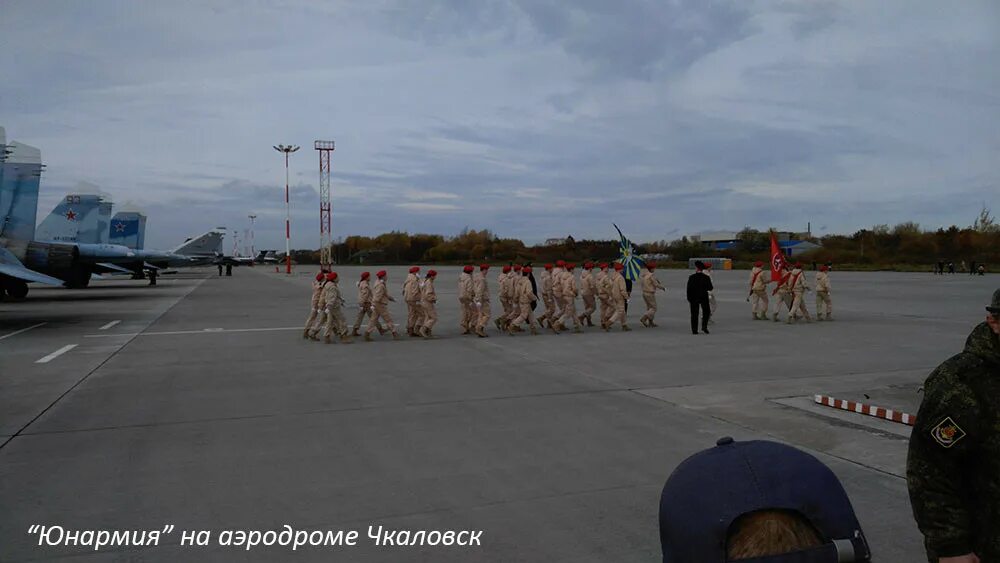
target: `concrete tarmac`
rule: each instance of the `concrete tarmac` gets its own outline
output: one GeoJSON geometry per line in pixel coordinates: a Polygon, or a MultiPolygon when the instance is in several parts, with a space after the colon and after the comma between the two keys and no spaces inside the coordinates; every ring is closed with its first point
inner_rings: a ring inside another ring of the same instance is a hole
{"type": "MultiPolygon", "coordinates": [[[[134,281],[99,281],[86,291],[33,287],[27,301],[0,306],[0,561],[654,561],[660,559],[657,514],[660,488],[679,461],[723,437],[776,439],[811,451],[838,473],[851,497],[878,561],[921,561],[921,538],[912,520],[903,477],[908,427],[810,404],[812,395],[884,398],[894,408],[919,404],[918,385],[936,365],[960,349],[969,331],[980,321],[998,278],[917,274],[833,272],[834,322],[790,325],[752,320],[745,298],[748,272],[715,272],[718,312],[710,335],[691,335],[684,293],[685,271],[658,271],[668,291],[659,295],[658,329],[639,326],[641,295],[632,297],[631,332],[498,335],[490,324],[489,339],[458,335],[457,268],[438,267],[439,324],[433,341],[375,336],[377,342],[327,345],[301,339],[314,268],[301,267],[291,277],[258,267],[235,269],[231,279],[203,269],[160,278],[157,288],[134,281]],[[359,530],[359,545],[303,548],[218,546],[217,535],[224,530],[280,530],[285,523],[297,530],[359,530]],[[156,530],[175,525],[156,547],[40,546],[28,528],[36,524],[84,530],[156,530]],[[365,536],[369,525],[401,530],[483,530],[481,547],[377,547],[365,536]],[[212,546],[180,545],[183,530],[212,530],[212,546]]],[[[354,322],[358,267],[339,268],[348,322],[354,322]]],[[[389,267],[394,321],[406,323],[401,287],[406,267],[389,267]]],[[[490,275],[494,315],[500,311],[494,268],[490,275]]]]}

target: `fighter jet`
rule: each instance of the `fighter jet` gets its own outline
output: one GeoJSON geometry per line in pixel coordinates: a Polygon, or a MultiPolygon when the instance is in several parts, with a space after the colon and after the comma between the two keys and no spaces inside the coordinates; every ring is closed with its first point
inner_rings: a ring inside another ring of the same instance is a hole
{"type": "MultiPolygon", "coordinates": [[[[126,247],[95,242],[91,243],[69,240],[73,238],[80,239],[80,225],[56,228],[47,225],[41,230],[46,239],[37,238],[35,223],[41,172],[43,168],[40,150],[17,142],[7,143],[4,130],[0,127],[0,286],[5,294],[15,298],[22,298],[28,294],[27,282],[31,281],[71,287],[86,287],[95,273],[108,270],[107,266],[137,261],[135,253],[126,247]]],[[[63,219],[69,223],[76,223],[77,213],[73,208],[78,202],[74,199],[62,203],[67,206],[63,219]]],[[[98,204],[98,217],[101,212],[98,204]]]]}

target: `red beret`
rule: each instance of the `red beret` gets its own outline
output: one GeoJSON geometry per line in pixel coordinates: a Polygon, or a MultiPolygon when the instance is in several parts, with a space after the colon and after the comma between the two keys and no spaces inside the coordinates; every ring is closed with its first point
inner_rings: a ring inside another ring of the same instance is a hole
{"type": "Polygon", "coordinates": [[[509,265],[504,265],[502,268],[502,272],[504,273],[508,273],[511,271],[512,267],[509,265]]]}
{"type": "Polygon", "coordinates": [[[409,269],[409,273],[415,273],[419,272],[420,268],[417,266],[413,266],[409,269]]]}
{"type": "Polygon", "coordinates": [[[481,264],[480,267],[480,269],[484,271],[489,269],[491,265],[487,264],[481,264]]]}
{"type": "Polygon", "coordinates": [[[572,270],[574,269],[576,265],[573,263],[567,263],[564,267],[568,270],[572,270]]]}
{"type": "Polygon", "coordinates": [[[317,282],[318,281],[322,281],[324,278],[324,273],[322,272],[318,272],[315,278],[317,282]]]}
{"type": "Polygon", "coordinates": [[[795,268],[800,268],[802,267],[802,263],[800,262],[795,262],[794,265],[795,268]]]}
{"type": "Polygon", "coordinates": [[[754,264],[755,267],[761,267],[763,266],[763,262],[758,260],[754,264]]]}
{"type": "Polygon", "coordinates": [[[706,262],[705,261],[704,266],[707,269],[711,269],[712,267],[712,263],[710,262],[706,262]]]}
{"type": "Polygon", "coordinates": [[[361,277],[362,280],[365,280],[370,278],[370,272],[364,271],[366,272],[362,272],[361,277]]]}
{"type": "Polygon", "coordinates": [[[544,269],[549,270],[553,269],[553,265],[550,263],[548,263],[544,265],[544,269]]]}
{"type": "Polygon", "coordinates": [[[516,271],[520,271],[522,270],[522,266],[519,264],[515,264],[512,268],[516,271]]]}
{"type": "Polygon", "coordinates": [[[567,263],[563,260],[557,260],[555,264],[556,264],[557,267],[564,267],[566,264],[567,263]]]}
{"type": "Polygon", "coordinates": [[[614,268],[616,271],[620,271],[624,269],[623,263],[617,262],[614,264],[614,268]]]}
{"type": "Polygon", "coordinates": [[[593,263],[589,261],[588,261],[584,263],[584,269],[592,269],[593,267],[593,263]]]}
{"type": "Polygon", "coordinates": [[[469,273],[473,272],[474,270],[473,266],[469,265],[465,265],[463,269],[464,272],[469,273]]]}
{"type": "Polygon", "coordinates": [[[656,262],[651,262],[653,261],[649,262],[646,262],[646,267],[650,270],[651,270],[655,269],[657,265],[656,262]]]}
{"type": "Polygon", "coordinates": [[[531,273],[532,270],[531,267],[526,266],[522,268],[522,273],[528,274],[526,273],[531,273]]]}
{"type": "Polygon", "coordinates": [[[326,275],[327,282],[328,281],[333,281],[337,280],[338,276],[336,272],[331,272],[326,275]]]}
{"type": "Polygon", "coordinates": [[[606,263],[603,262],[599,264],[599,268],[603,269],[607,269],[609,265],[606,263]]]}
{"type": "Polygon", "coordinates": [[[376,273],[377,278],[378,277],[381,278],[386,276],[386,272],[385,270],[381,270],[376,273]]]}
{"type": "Polygon", "coordinates": [[[428,276],[426,277],[436,277],[437,273],[435,270],[428,270],[426,275],[428,276]]]}
{"type": "Polygon", "coordinates": [[[819,271],[825,272],[829,270],[828,266],[824,265],[821,265],[819,269],[821,270],[819,271]]]}

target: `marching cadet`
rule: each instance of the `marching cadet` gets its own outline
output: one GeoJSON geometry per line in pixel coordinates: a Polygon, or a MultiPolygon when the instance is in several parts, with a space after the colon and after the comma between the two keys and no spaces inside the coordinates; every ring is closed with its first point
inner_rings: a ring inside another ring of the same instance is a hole
{"type": "Polygon", "coordinates": [[[701,315],[701,329],[703,334],[709,334],[708,325],[711,318],[711,312],[709,298],[710,293],[714,288],[711,278],[705,274],[705,264],[700,261],[695,261],[696,272],[690,275],[687,283],[686,294],[690,309],[690,321],[692,334],[698,335],[699,311],[701,315]]]}
{"type": "Polygon", "coordinates": [[[497,281],[499,289],[498,294],[503,310],[502,314],[494,320],[498,330],[505,331],[505,325],[513,310],[512,305],[512,293],[511,289],[512,267],[509,265],[504,265],[497,281]]]}
{"type": "Polygon", "coordinates": [[[537,335],[536,322],[533,313],[532,304],[537,302],[537,297],[532,290],[531,282],[528,276],[531,274],[531,268],[527,266],[522,268],[522,274],[517,280],[515,293],[519,308],[519,314],[508,326],[508,334],[513,336],[516,331],[521,331],[520,326],[523,322],[527,321],[532,335],[537,335]]]}
{"type": "Polygon", "coordinates": [[[581,294],[584,304],[584,310],[580,317],[581,321],[586,323],[587,327],[593,327],[592,316],[596,308],[596,284],[592,273],[593,263],[587,260],[584,264],[583,271],[581,275],[580,286],[581,294]]]}
{"type": "Polygon", "coordinates": [[[545,307],[545,312],[537,318],[538,324],[544,328],[547,322],[551,328],[556,320],[555,316],[556,312],[553,290],[555,281],[553,277],[553,266],[550,262],[544,265],[544,269],[540,277],[541,293],[541,297],[545,307]]]}
{"type": "Polygon", "coordinates": [[[628,295],[626,281],[624,277],[624,265],[618,261],[614,265],[615,273],[610,275],[611,280],[610,298],[614,308],[614,313],[609,319],[604,331],[608,331],[617,322],[621,322],[621,331],[629,331],[631,330],[626,323],[626,303],[628,300],[628,295]]]}
{"type": "Polygon", "coordinates": [[[611,279],[608,270],[609,264],[601,262],[599,265],[600,270],[596,276],[596,284],[599,307],[600,325],[602,329],[607,329],[608,322],[613,312],[610,301],[611,291],[611,279]]]}
{"type": "Polygon", "coordinates": [[[434,284],[437,273],[435,270],[428,270],[426,274],[425,280],[421,288],[421,303],[424,315],[422,324],[419,329],[419,335],[427,339],[433,338],[432,330],[438,319],[436,311],[436,305],[437,299],[434,284]]]}
{"type": "Polygon", "coordinates": [[[767,280],[762,267],[763,261],[756,261],[750,275],[749,288],[749,293],[748,297],[752,306],[752,314],[754,320],[766,320],[769,307],[769,302],[766,290],[767,280]]]}
{"type": "Polygon", "coordinates": [[[309,334],[319,313],[319,301],[325,279],[325,275],[321,272],[316,275],[315,280],[312,284],[311,306],[310,313],[305,324],[303,332],[303,338],[309,338],[309,334]]]}
{"type": "Polygon", "coordinates": [[[806,307],[804,299],[804,292],[810,289],[805,283],[805,276],[800,262],[796,262],[792,271],[790,280],[788,284],[793,296],[791,311],[786,323],[790,324],[800,316],[804,316],[806,322],[811,322],[811,317],[806,307]]]}
{"type": "Polygon", "coordinates": [[[657,311],[656,290],[666,290],[654,273],[656,266],[655,262],[646,262],[647,270],[641,273],[640,283],[644,301],[647,307],[646,313],[640,318],[640,322],[643,326],[650,327],[656,327],[654,320],[655,315],[657,311]]]}
{"type": "Polygon", "coordinates": [[[993,563],[1000,560],[1000,442],[997,435],[1000,428],[1000,288],[993,293],[985,319],[974,328],[967,338],[963,350],[940,364],[925,380],[923,397],[909,441],[906,477],[913,515],[924,538],[924,545],[930,562],[993,563]]]}
{"type": "Polygon", "coordinates": [[[562,288],[562,277],[565,271],[565,261],[561,260],[557,260],[552,271],[552,294],[554,306],[554,314],[549,317],[549,323],[551,328],[553,322],[555,322],[562,318],[563,299],[562,288]]]}
{"type": "Polygon", "coordinates": [[[829,268],[825,265],[821,265],[816,276],[816,316],[818,321],[824,320],[824,313],[826,321],[832,321],[832,302],[830,297],[831,289],[828,272],[829,268]]]}
{"type": "Polygon", "coordinates": [[[566,330],[566,320],[571,318],[574,325],[574,332],[579,333],[583,332],[581,328],[582,323],[581,318],[577,316],[575,302],[579,294],[578,284],[574,273],[575,264],[568,263],[562,276],[563,314],[557,321],[557,326],[553,331],[566,330]]]}
{"type": "MultiPolygon", "coordinates": [[[[370,272],[365,271],[361,274],[360,279],[357,283],[358,291],[357,301],[359,310],[353,327],[352,336],[360,336],[359,330],[366,316],[373,317],[372,300],[372,292],[369,284],[370,272]]],[[[380,334],[384,334],[385,330],[379,323],[378,330],[380,334]]]]}
{"type": "Polygon", "coordinates": [[[389,293],[386,286],[386,281],[387,273],[382,270],[376,273],[377,280],[373,289],[372,302],[372,315],[365,333],[365,341],[372,341],[371,334],[379,325],[379,320],[384,320],[388,327],[391,331],[394,339],[398,339],[398,333],[391,317],[388,307],[389,302],[394,302],[395,300],[389,293]]]}
{"type": "Polygon", "coordinates": [[[790,272],[788,272],[788,265],[786,264],[780,278],[776,283],[776,287],[772,292],[772,296],[777,296],[773,318],[774,323],[779,321],[779,315],[782,310],[787,310],[790,318],[791,312],[792,297],[790,287],[788,283],[790,280],[790,272]]]}
{"type": "Polygon", "coordinates": [[[415,330],[422,324],[420,281],[418,273],[421,268],[414,266],[409,269],[408,274],[403,284],[403,297],[407,307],[407,335],[411,337],[419,336],[415,330]]]}
{"type": "Polygon", "coordinates": [[[522,265],[516,264],[512,267],[513,271],[508,277],[506,281],[508,285],[508,292],[511,302],[511,312],[502,322],[503,328],[500,330],[506,330],[511,324],[520,314],[520,306],[517,293],[519,284],[522,276],[522,265]]]}
{"type": "Polygon", "coordinates": [[[458,296],[460,307],[461,320],[460,325],[463,335],[471,334],[475,323],[473,309],[472,305],[473,301],[473,290],[472,273],[475,269],[470,265],[466,265],[459,277],[458,284],[458,296]]]}
{"type": "Polygon", "coordinates": [[[488,286],[487,274],[490,266],[487,264],[480,265],[480,275],[474,279],[473,298],[477,313],[475,328],[476,334],[480,337],[486,337],[485,328],[490,318],[490,301],[491,299],[488,286]]]}
{"type": "MultiPolygon", "coordinates": [[[[709,290],[708,295],[710,310],[709,324],[714,324],[714,319],[717,307],[717,302],[714,294],[714,290],[709,290]]],[[[707,261],[704,265],[703,273],[712,279],[712,263],[707,261]]]]}
{"type": "Polygon", "coordinates": [[[324,342],[328,344],[331,343],[331,337],[335,334],[339,337],[342,342],[349,343],[351,339],[347,331],[346,322],[342,313],[342,307],[344,303],[339,288],[337,272],[329,272],[326,276],[327,282],[323,289],[322,299],[325,305],[326,317],[326,321],[324,329],[324,342]]]}

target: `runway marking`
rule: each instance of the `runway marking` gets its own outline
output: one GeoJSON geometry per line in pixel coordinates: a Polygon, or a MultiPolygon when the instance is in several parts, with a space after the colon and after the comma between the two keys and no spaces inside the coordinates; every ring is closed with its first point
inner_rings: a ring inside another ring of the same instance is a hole
{"type": "Polygon", "coordinates": [[[47,363],[78,346],[78,344],[69,344],[43,357],[34,363],[47,363]]]}
{"type": "Polygon", "coordinates": [[[107,330],[115,326],[121,322],[121,320],[115,320],[106,324],[99,328],[99,330],[107,330]]]}
{"type": "Polygon", "coordinates": [[[206,328],[198,330],[174,331],[149,332],[135,333],[101,334],[93,334],[85,335],[86,338],[111,337],[127,337],[146,336],[169,335],[210,334],[252,332],[285,331],[298,330],[302,330],[301,326],[296,327],[280,327],[258,328],[234,329],[212,328],[206,328]]]}
{"type": "Polygon", "coordinates": [[[28,331],[43,325],[47,324],[46,322],[42,322],[35,325],[22,329],[13,332],[2,336],[0,336],[0,341],[5,339],[28,331]]]}

